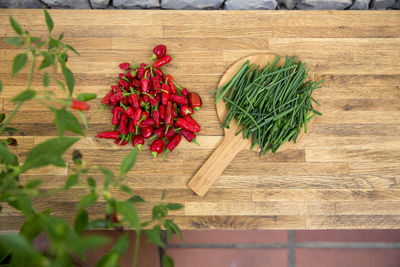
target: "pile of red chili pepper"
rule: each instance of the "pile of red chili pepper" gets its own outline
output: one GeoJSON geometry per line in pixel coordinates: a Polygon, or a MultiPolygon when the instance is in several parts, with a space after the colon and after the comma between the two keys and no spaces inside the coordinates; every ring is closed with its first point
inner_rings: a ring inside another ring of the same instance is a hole
{"type": "Polygon", "coordinates": [[[153,55],[152,59],[156,60],[151,64],[132,65],[129,63],[122,63],[118,66],[126,73],[119,73],[118,84],[111,86],[111,90],[102,99],[103,107],[112,106],[112,119],[113,131],[102,132],[97,135],[98,138],[113,139],[117,145],[123,146],[131,142],[133,146],[137,147],[141,152],[141,146],[145,143],[145,139],[150,140],[156,139],[151,144],[150,149],[155,157],[164,151],[163,158],[166,152],[174,150],[176,146],[180,143],[182,136],[189,142],[196,143],[196,133],[200,131],[200,126],[192,117],[195,110],[199,110],[202,105],[202,101],[199,95],[177,85],[172,76],[165,74],[161,67],[170,62],[172,58],[170,55],[166,54],[167,50],[165,45],[157,45],[153,50],[153,55]]]}

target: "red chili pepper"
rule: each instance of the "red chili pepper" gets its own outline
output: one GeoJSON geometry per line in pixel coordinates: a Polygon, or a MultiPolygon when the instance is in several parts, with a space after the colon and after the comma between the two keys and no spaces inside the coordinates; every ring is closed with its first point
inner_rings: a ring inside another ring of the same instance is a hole
{"type": "Polygon", "coordinates": [[[166,52],[166,46],[162,44],[158,45],[153,48],[153,55],[151,59],[151,60],[157,58],[159,59],[165,56],[166,52]]]}
{"type": "Polygon", "coordinates": [[[158,76],[163,77],[164,75],[161,69],[155,69],[155,72],[158,76]]]}
{"type": "Polygon", "coordinates": [[[177,94],[177,90],[176,86],[173,81],[173,79],[171,75],[166,75],[164,78],[166,82],[170,88],[170,93],[173,94],[177,94]]]}
{"type": "Polygon", "coordinates": [[[193,125],[200,130],[200,126],[196,120],[194,120],[191,116],[187,115],[188,116],[184,116],[183,119],[184,119],[193,125]]]}
{"type": "Polygon", "coordinates": [[[160,126],[160,112],[156,109],[152,111],[152,117],[154,121],[155,126],[158,127],[160,126]]]}
{"type": "Polygon", "coordinates": [[[135,115],[133,121],[133,123],[136,127],[141,119],[142,111],[140,108],[135,110],[135,115]]]}
{"type": "Polygon", "coordinates": [[[129,83],[123,79],[120,79],[118,82],[119,85],[125,88],[129,88],[129,83]]]}
{"type": "Polygon", "coordinates": [[[172,127],[170,127],[164,135],[168,141],[169,140],[175,135],[175,129],[172,127]]]}
{"type": "Polygon", "coordinates": [[[129,133],[128,125],[129,117],[124,113],[123,113],[120,120],[119,128],[119,132],[124,135],[129,133]]]}
{"type": "Polygon", "coordinates": [[[118,85],[113,85],[115,86],[111,86],[111,90],[112,89],[114,93],[122,92],[118,85]]]}
{"type": "Polygon", "coordinates": [[[116,141],[115,139],[115,144],[122,146],[126,145],[128,142],[129,141],[123,140],[117,139],[116,141]]]}
{"type": "Polygon", "coordinates": [[[123,63],[122,62],[119,66],[120,68],[125,70],[129,70],[130,66],[131,65],[127,62],[123,63]]]}
{"type": "Polygon", "coordinates": [[[161,127],[154,129],[154,134],[159,138],[160,138],[164,137],[164,133],[166,128],[165,126],[161,126],[161,127]]]}
{"type": "Polygon", "coordinates": [[[179,117],[177,115],[177,109],[176,111],[177,107],[176,109],[176,104],[173,104],[173,114],[174,118],[175,118],[179,117]]]}
{"type": "Polygon", "coordinates": [[[136,133],[136,129],[134,123],[133,125],[133,120],[130,120],[129,122],[128,129],[129,133],[136,133]]]}
{"type": "Polygon", "coordinates": [[[147,95],[143,95],[142,98],[144,102],[148,103],[149,101],[149,96],[147,95]]]}
{"type": "Polygon", "coordinates": [[[134,87],[139,88],[140,86],[140,81],[137,79],[133,79],[132,82],[131,82],[134,87]]]}
{"type": "Polygon", "coordinates": [[[154,157],[155,159],[157,155],[157,154],[161,154],[163,150],[164,146],[164,142],[161,138],[157,139],[152,143],[150,147],[150,152],[151,150],[154,157]]]}
{"type": "Polygon", "coordinates": [[[181,133],[185,138],[188,142],[192,142],[198,145],[199,145],[196,140],[196,135],[193,133],[184,129],[180,129],[181,133]]]}
{"type": "Polygon", "coordinates": [[[175,103],[182,105],[186,105],[188,103],[185,97],[186,96],[180,96],[175,94],[171,94],[170,96],[170,100],[175,103]]]}
{"type": "Polygon", "coordinates": [[[167,84],[163,84],[162,86],[161,95],[161,101],[163,105],[166,105],[169,99],[170,95],[170,89],[168,85],[167,84]]]}
{"type": "Polygon", "coordinates": [[[140,66],[142,67],[146,67],[148,65],[145,63],[141,63],[140,66]]]}
{"type": "Polygon", "coordinates": [[[192,108],[196,110],[199,110],[202,105],[202,101],[200,96],[196,93],[195,92],[191,92],[189,95],[188,100],[189,98],[189,103],[192,108]]]}
{"type": "Polygon", "coordinates": [[[139,151],[141,151],[142,146],[144,143],[144,139],[143,137],[139,135],[135,135],[132,140],[132,144],[135,148],[137,146],[139,151]]]}
{"type": "Polygon", "coordinates": [[[132,71],[128,71],[126,75],[126,77],[130,79],[131,80],[132,80],[136,77],[137,71],[138,70],[130,70],[132,71]]]}
{"type": "Polygon", "coordinates": [[[159,78],[155,77],[153,77],[151,79],[152,83],[152,87],[155,91],[157,88],[161,88],[161,86],[159,78]]]}
{"type": "Polygon", "coordinates": [[[119,132],[117,131],[110,131],[108,132],[102,132],[97,135],[97,138],[112,139],[116,140],[119,139],[119,132]]]}
{"type": "Polygon", "coordinates": [[[139,99],[138,94],[134,93],[130,96],[132,104],[132,105],[135,109],[139,109],[140,107],[139,103],[139,99]]]}
{"type": "Polygon", "coordinates": [[[88,105],[86,102],[78,100],[73,99],[71,103],[71,108],[77,110],[86,111],[90,109],[89,103],[88,105]]]}
{"type": "Polygon", "coordinates": [[[171,57],[170,55],[167,55],[159,59],[155,62],[153,64],[153,68],[158,68],[170,62],[172,58],[171,57]]]}
{"type": "Polygon", "coordinates": [[[107,105],[107,106],[111,104],[109,100],[110,98],[114,93],[112,89],[108,92],[110,93],[108,93],[103,97],[102,102],[103,104],[107,105]]]}
{"type": "Polygon", "coordinates": [[[161,121],[164,121],[165,117],[165,107],[164,105],[160,105],[159,108],[160,117],[161,121]]]}
{"type": "Polygon", "coordinates": [[[140,79],[142,79],[143,78],[145,74],[145,70],[143,66],[139,67],[137,74],[137,78],[140,79]]]}
{"type": "Polygon", "coordinates": [[[181,140],[181,134],[176,134],[166,145],[166,149],[163,155],[163,159],[165,155],[169,150],[171,153],[180,142],[181,140]]]}
{"type": "Polygon", "coordinates": [[[139,127],[142,128],[152,126],[154,125],[154,120],[151,118],[149,118],[144,120],[140,123],[139,127]]]}
{"type": "Polygon", "coordinates": [[[198,132],[200,131],[200,127],[197,127],[197,126],[182,118],[178,118],[178,119],[176,123],[177,126],[192,132],[198,132]]]}
{"type": "Polygon", "coordinates": [[[150,115],[147,111],[143,111],[142,113],[142,117],[144,121],[145,120],[149,118],[150,116],[150,115]]]}
{"type": "Polygon", "coordinates": [[[187,88],[183,88],[181,92],[183,94],[181,95],[187,96],[189,94],[187,88]]]}
{"type": "Polygon", "coordinates": [[[121,116],[121,112],[123,112],[123,108],[119,107],[114,107],[112,111],[113,113],[112,124],[115,125],[119,125],[121,116]]]}
{"type": "Polygon", "coordinates": [[[133,108],[132,107],[128,107],[124,112],[124,114],[126,114],[129,118],[134,119],[135,117],[135,112],[133,108]]]}
{"type": "Polygon", "coordinates": [[[123,73],[119,73],[119,79],[123,79],[125,76],[125,74],[123,73]]]}
{"type": "MultiPolygon", "coordinates": [[[[145,77],[140,80],[141,86],[141,91],[144,92],[148,93],[150,89],[150,80],[146,77],[145,77]]],[[[147,75],[147,72],[146,73],[147,75]]]]}
{"type": "Polygon", "coordinates": [[[189,115],[193,114],[194,112],[194,110],[190,107],[186,105],[184,105],[180,107],[180,113],[182,116],[189,115]]]}
{"type": "Polygon", "coordinates": [[[156,106],[159,102],[159,96],[152,96],[154,97],[149,97],[149,101],[152,106],[156,106]]]}
{"type": "Polygon", "coordinates": [[[118,92],[112,95],[109,100],[110,103],[115,106],[116,105],[124,98],[123,92],[121,91],[119,92],[118,92]]]}
{"type": "Polygon", "coordinates": [[[165,120],[164,120],[166,125],[171,126],[173,124],[173,120],[174,116],[173,115],[173,111],[174,107],[171,101],[168,101],[165,112],[165,120]]]}
{"type": "Polygon", "coordinates": [[[147,127],[141,128],[141,134],[144,139],[148,139],[149,138],[153,135],[154,130],[152,126],[147,127]]]}

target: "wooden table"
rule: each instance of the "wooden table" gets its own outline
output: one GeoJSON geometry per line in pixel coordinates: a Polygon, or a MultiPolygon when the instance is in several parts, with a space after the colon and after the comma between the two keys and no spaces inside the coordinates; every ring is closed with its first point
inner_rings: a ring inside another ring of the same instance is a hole
{"type": "MultiPolygon", "coordinates": [[[[135,169],[128,173],[127,183],[148,201],[157,202],[166,188],[166,201],[183,203],[185,208],[172,215],[182,229],[313,229],[344,228],[400,228],[400,11],[162,11],[158,10],[122,11],[50,10],[55,22],[55,33],[65,32],[65,41],[73,45],[83,56],[71,56],[68,64],[76,74],[76,92],[93,92],[101,96],[105,94],[118,72],[117,64],[124,61],[148,61],[154,44],[164,43],[175,57],[167,71],[173,75],[178,83],[201,94],[205,104],[196,117],[202,125],[202,131],[198,139],[200,147],[184,142],[164,160],[152,159],[147,146],[138,158],[135,169]],[[254,152],[241,152],[204,198],[197,197],[185,185],[223,138],[212,97],[209,92],[214,90],[223,72],[234,62],[245,55],[268,52],[284,55],[297,55],[307,63],[314,79],[325,79],[324,86],[317,94],[323,116],[317,119],[312,130],[295,149],[261,158],[254,152]]],[[[82,151],[88,164],[99,164],[117,171],[119,163],[130,147],[117,147],[111,142],[96,139],[94,134],[109,129],[110,115],[109,111],[99,114],[100,102],[99,98],[92,105],[89,116],[89,130],[87,136],[74,147],[82,151]]],[[[14,125],[22,130],[17,151],[22,158],[26,157],[27,149],[51,136],[57,135],[52,116],[43,106],[33,102],[24,106],[15,118],[14,125]]],[[[1,109],[8,114],[12,108],[10,98],[22,90],[27,74],[26,70],[12,78],[10,74],[12,58],[18,52],[2,40],[0,73],[5,87],[1,96],[1,109]]],[[[41,10],[18,10],[2,9],[0,13],[0,36],[14,36],[7,18],[10,13],[34,34],[44,36],[46,31],[41,10]]],[[[78,196],[83,190],[78,188],[66,194],[58,194],[35,202],[39,208],[52,208],[55,214],[71,219],[78,196]]],[[[21,178],[27,180],[39,176],[45,180],[43,187],[49,189],[62,186],[70,170],[49,167],[31,172],[21,178]]],[[[4,229],[14,229],[20,225],[22,219],[11,208],[2,210],[2,225],[4,229]]],[[[104,203],[99,203],[90,211],[93,217],[103,216],[104,203]]],[[[138,207],[143,216],[150,215],[149,204],[138,207]]],[[[35,76],[34,87],[41,88],[41,76],[35,76]]],[[[66,158],[72,166],[69,152],[66,158]]],[[[103,177],[94,175],[100,183],[103,177]]],[[[56,94],[62,96],[60,90],[56,89],[56,94]]]]}

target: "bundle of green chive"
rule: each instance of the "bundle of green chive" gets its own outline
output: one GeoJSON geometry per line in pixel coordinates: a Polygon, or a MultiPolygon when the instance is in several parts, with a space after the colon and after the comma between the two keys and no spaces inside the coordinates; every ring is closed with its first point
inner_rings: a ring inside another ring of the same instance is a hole
{"type": "Polygon", "coordinates": [[[277,57],[265,67],[261,68],[255,64],[249,65],[249,61],[246,61],[240,69],[230,81],[213,92],[216,93],[216,104],[223,99],[229,112],[221,126],[227,128],[234,117],[238,124],[243,127],[235,134],[237,135],[243,132],[243,137],[247,139],[251,138],[252,144],[251,150],[259,144],[260,150],[260,157],[270,151],[275,153],[281,145],[287,141],[292,141],[295,143],[300,133],[303,125],[307,133],[307,122],[317,115],[322,114],[313,108],[313,102],[320,105],[312,96],[313,91],[321,87],[319,86],[324,80],[316,82],[310,80],[306,81],[308,74],[308,69],[305,64],[297,60],[297,57],[286,57],[285,63],[281,66],[277,66],[280,57],[277,57]]]}

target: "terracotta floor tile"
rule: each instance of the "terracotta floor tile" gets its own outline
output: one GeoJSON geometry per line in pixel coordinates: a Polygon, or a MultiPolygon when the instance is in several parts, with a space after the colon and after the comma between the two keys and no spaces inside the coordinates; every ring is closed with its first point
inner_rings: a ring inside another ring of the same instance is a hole
{"type": "Polygon", "coordinates": [[[295,250],[296,254],[296,267],[340,267],[344,266],[359,267],[400,267],[400,250],[389,249],[373,250],[375,249],[363,250],[350,250],[328,249],[304,249],[300,248],[295,250]]]}
{"type": "Polygon", "coordinates": [[[251,267],[287,267],[287,249],[190,249],[172,248],[167,250],[167,254],[173,258],[175,262],[175,267],[251,267]]]}
{"type": "MultiPolygon", "coordinates": [[[[186,230],[182,232],[184,238],[184,242],[188,244],[205,244],[228,243],[287,243],[287,231],[252,230],[207,230],[203,231],[191,230],[186,230]]],[[[172,240],[168,243],[180,243],[180,240],[175,235],[172,240]]]]}
{"type": "Polygon", "coordinates": [[[320,242],[324,241],[333,242],[400,242],[400,230],[312,230],[306,231],[300,230],[302,231],[296,231],[296,242],[306,242],[313,241],[320,242]]]}

